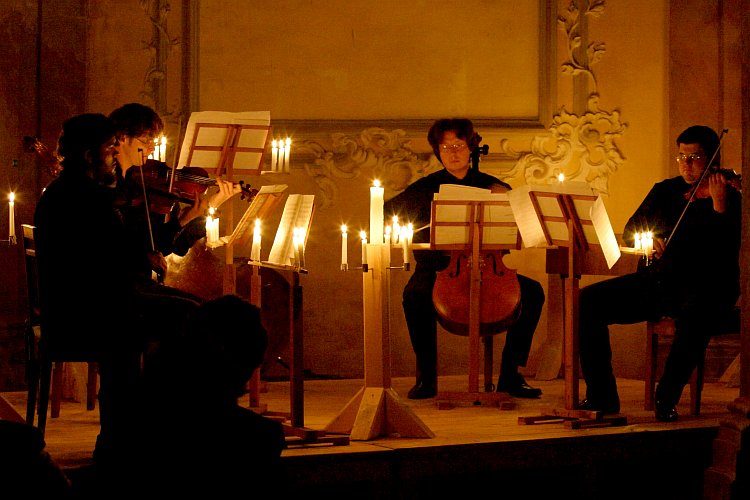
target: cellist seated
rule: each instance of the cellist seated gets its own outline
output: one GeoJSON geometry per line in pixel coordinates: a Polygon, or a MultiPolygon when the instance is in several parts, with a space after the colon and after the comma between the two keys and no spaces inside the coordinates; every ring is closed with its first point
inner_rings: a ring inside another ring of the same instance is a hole
{"type": "MultiPolygon", "coordinates": [[[[472,122],[467,119],[440,119],[433,124],[428,133],[428,141],[444,168],[428,175],[411,184],[402,192],[385,203],[385,214],[409,221],[416,227],[429,226],[432,200],[442,184],[453,184],[488,189],[498,192],[508,191],[511,187],[497,178],[470,167],[472,152],[479,147],[480,137],[475,133],[472,122]]],[[[447,268],[450,258],[441,251],[414,250],[415,269],[403,291],[403,307],[408,330],[416,359],[416,383],[408,393],[408,399],[426,399],[437,395],[437,315],[433,301],[433,293],[438,271],[447,268]]],[[[539,398],[543,392],[539,389],[529,386],[519,371],[519,367],[525,366],[530,352],[533,335],[540,317],[545,298],[541,284],[525,276],[517,275],[520,287],[521,309],[518,320],[509,327],[501,360],[501,368],[496,390],[521,398],[539,398]]],[[[425,243],[429,241],[429,231],[417,231],[414,235],[414,243],[425,243]]]]}

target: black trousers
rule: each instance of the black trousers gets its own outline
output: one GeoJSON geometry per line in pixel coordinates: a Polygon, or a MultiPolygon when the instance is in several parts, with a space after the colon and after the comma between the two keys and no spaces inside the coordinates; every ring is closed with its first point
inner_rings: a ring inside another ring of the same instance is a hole
{"type": "Polygon", "coordinates": [[[683,389],[704,354],[710,338],[714,319],[728,313],[734,306],[739,295],[732,287],[701,284],[690,286],[685,282],[677,283],[658,273],[646,269],[632,274],[618,277],[590,285],[581,289],[579,299],[579,343],[581,367],[587,387],[586,398],[595,401],[611,401],[618,397],[615,377],[612,368],[612,354],[608,326],[612,324],[629,324],[658,319],[666,315],[675,319],[675,336],[656,390],[656,399],[667,405],[677,405],[683,389]]]}
{"type": "MultiPolygon", "coordinates": [[[[403,291],[403,308],[412,345],[416,358],[416,377],[428,380],[436,380],[437,374],[437,314],[433,303],[432,294],[437,275],[434,269],[418,264],[403,291]]],[[[521,311],[518,320],[508,329],[501,359],[501,376],[514,374],[519,366],[525,366],[530,352],[533,335],[540,317],[545,298],[543,289],[540,283],[522,275],[517,275],[521,291],[521,311]]]]}

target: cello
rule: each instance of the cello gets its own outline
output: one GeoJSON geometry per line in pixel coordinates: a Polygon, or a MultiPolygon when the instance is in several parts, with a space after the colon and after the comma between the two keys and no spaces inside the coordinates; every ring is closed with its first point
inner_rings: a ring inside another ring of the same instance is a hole
{"type": "MultiPolygon", "coordinates": [[[[460,335],[470,335],[472,326],[472,307],[474,315],[478,314],[479,334],[483,336],[493,335],[504,331],[518,319],[521,309],[520,285],[515,270],[508,269],[502,261],[508,250],[487,250],[482,248],[482,215],[473,207],[470,239],[471,247],[450,251],[450,263],[445,270],[438,272],[433,292],[433,301],[439,323],[449,332],[460,335]]],[[[479,155],[488,153],[488,145],[473,148],[471,155],[472,169],[478,169],[479,155]]]]}

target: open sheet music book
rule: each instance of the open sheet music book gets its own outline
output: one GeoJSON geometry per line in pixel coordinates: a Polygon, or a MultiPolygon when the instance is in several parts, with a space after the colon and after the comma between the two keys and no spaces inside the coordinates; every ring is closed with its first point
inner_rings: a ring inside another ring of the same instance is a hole
{"type": "MultiPolygon", "coordinates": [[[[440,191],[434,195],[433,201],[480,202],[493,202],[483,205],[482,245],[499,245],[515,247],[518,240],[518,230],[510,204],[506,193],[493,193],[488,189],[449,184],[440,185],[440,191]]],[[[439,202],[435,207],[435,219],[432,224],[432,240],[436,246],[458,244],[468,244],[470,240],[470,203],[444,204],[439,202]]]]}
{"type": "Polygon", "coordinates": [[[302,244],[303,250],[306,245],[312,219],[314,204],[314,195],[290,194],[287,199],[270,254],[267,262],[281,266],[289,266],[293,265],[295,255],[293,237],[295,228],[302,228],[304,231],[304,240],[302,244]]]}
{"type": "Polygon", "coordinates": [[[180,150],[178,167],[195,166],[203,168],[214,174],[218,168],[220,175],[231,164],[233,170],[244,170],[259,171],[270,128],[270,111],[231,112],[215,111],[193,112],[190,116],[180,150]]]}
{"type": "Polygon", "coordinates": [[[272,211],[283,196],[284,192],[288,186],[284,184],[262,186],[248,207],[231,235],[222,238],[227,245],[234,245],[236,255],[249,255],[250,246],[252,242],[253,234],[253,225],[256,219],[263,219],[272,211]]]}
{"type": "Polygon", "coordinates": [[[559,184],[547,185],[525,185],[508,192],[508,197],[517,223],[526,247],[567,246],[571,239],[568,228],[566,215],[560,205],[560,196],[570,196],[577,216],[580,221],[586,241],[600,246],[610,269],[615,264],[621,255],[619,246],[611,225],[603,200],[584,182],[565,182],[559,184]]]}

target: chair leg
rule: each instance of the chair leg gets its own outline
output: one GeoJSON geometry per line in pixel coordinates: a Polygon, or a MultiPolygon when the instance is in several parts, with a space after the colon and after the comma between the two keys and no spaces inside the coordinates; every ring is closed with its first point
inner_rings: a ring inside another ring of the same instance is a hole
{"type": "Polygon", "coordinates": [[[52,372],[52,362],[48,361],[44,361],[40,363],[40,373],[38,419],[38,427],[44,436],[46,427],[47,413],[49,403],[51,386],[52,372]]]}
{"type": "Polygon", "coordinates": [[[700,408],[702,391],[704,379],[704,366],[705,360],[702,359],[691,376],[690,381],[690,409],[692,415],[697,416],[700,414],[700,408]]]}
{"type": "Polygon", "coordinates": [[[27,369],[27,376],[26,376],[28,388],[27,395],[27,400],[26,423],[33,426],[36,408],[38,391],[39,390],[40,370],[39,362],[36,360],[27,361],[26,371],[27,369]]]}
{"type": "Polygon", "coordinates": [[[491,335],[483,336],[484,348],[484,386],[485,392],[493,392],[495,388],[493,381],[493,339],[491,335]]]}
{"type": "Polygon", "coordinates": [[[88,362],[87,396],[86,407],[89,412],[95,409],[96,402],[97,396],[97,383],[98,367],[97,363],[93,362],[88,362]]]}
{"type": "Polygon", "coordinates": [[[650,411],[654,410],[655,404],[655,394],[656,376],[658,357],[658,335],[655,331],[653,322],[649,321],[647,324],[647,336],[646,340],[647,344],[646,353],[645,391],[644,396],[644,409],[650,411]]]}
{"type": "Polygon", "coordinates": [[[63,362],[54,362],[54,369],[52,373],[52,390],[50,398],[51,402],[51,411],[50,418],[58,418],[60,414],[60,408],[62,396],[62,384],[64,364],[63,362]]]}

